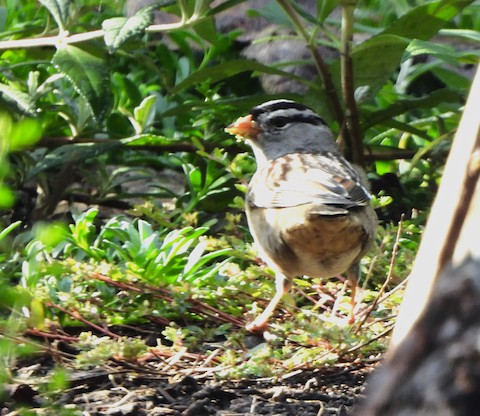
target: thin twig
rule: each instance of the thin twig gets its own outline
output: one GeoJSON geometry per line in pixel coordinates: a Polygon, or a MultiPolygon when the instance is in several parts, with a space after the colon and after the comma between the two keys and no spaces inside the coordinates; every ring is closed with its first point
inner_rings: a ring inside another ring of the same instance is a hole
{"type": "Polygon", "coordinates": [[[372,338],[371,338],[364,342],[349,349],[345,351],[340,353],[339,356],[340,356],[354,352],[364,347],[377,340],[382,338],[392,331],[395,323],[391,323],[390,326],[381,333],[372,338]]]}
{"type": "Polygon", "coordinates": [[[387,276],[376,297],[373,302],[367,310],[361,322],[359,323],[355,331],[357,333],[364,324],[368,318],[370,314],[376,307],[381,297],[390,283],[393,277],[393,270],[396,259],[400,246],[400,238],[402,234],[403,228],[403,222],[404,216],[403,213],[399,222],[395,242],[392,250],[392,254],[389,267],[389,271],[387,276]]]}
{"type": "Polygon", "coordinates": [[[327,66],[320,53],[315,43],[315,39],[311,38],[306,31],[303,23],[300,19],[297,13],[289,0],[277,0],[280,5],[290,18],[298,33],[305,41],[308,48],[309,49],[316,67],[323,80],[324,88],[332,110],[335,119],[341,128],[344,123],[344,115],[338,94],[327,66]]]}
{"type": "Polygon", "coordinates": [[[59,305],[52,302],[46,302],[46,306],[54,308],[87,325],[106,335],[119,340],[121,336],[112,332],[107,329],[93,323],[82,316],[80,314],[77,310],[73,312],[66,309],[59,305]]]}
{"type": "MultiPolygon", "coordinates": [[[[34,38],[0,41],[0,50],[5,50],[40,47],[59,47],[63,45],[80,43],[94,39],[102,38],[106,33],[101,29],[88,32],[69,35],[67,31],[54,36],[34,38]]],[[[177,22],[168,24],[162,24],[150,25],[144,31],[150,33],[162,32],[166,32],[187,27],[197,23],[202,20],[202,17],[194,15],[189,19],[183,19],[177,22]]]]}
{"type": "Polygon", "coordinates": [[[79,342],[79,337],[61,335],[56,333],[51,333],[43,331],[33,328],[29,328],[24,331],[24,333],[32,336],[39,337],[46,339],[50,339],[57,340],[65,342],[79,342]]]}
{"type": "MultiPolygon", "coordinates": [[[[69,136],[60,136],[56,137],[45,137],[35,144],[35,147],[45,147],[50,149],[54,149],[65,145],[86,144],[103,144],[108,143],[117,144],[129,149],[140,150],[151,152],[187,152],[191,153],[199,151],[198,147],[188,142],[184,142],[165,144],[131,144],[119,143],[119,139],[106,138],[99,141],[93,138],[73,138],[69,136]]],[[[416,150],[391,148],[382,147],[374,150],[366,149],[363,158],[368,161],[406,159],[410,159],[418,153],[416,150]]],[[[225,150],[230,154],[234,155],[245,151],[244,147],[235,145],[225,147],[225,150]]],[[[215,147],[205,143],[205,152],[213,151],[215,147]]],[[[421,155],[421,159],[429,157],[429,152],[421,155]]]]}
{"type": "Polygon", "coordinates": [[[345,2],[342,7],[341,52],[341,74],[342,92],[345,103],[346,128],[349,134],[344,135],[345,139],[345,151],[347,158],[360,167],[364,167],[365,163],[363,151],[363,142],[358,110],[354,94],[355,92],[353,65],[351,57],[351,47],[353,40],[353,24],[354,18],[355,2],[345,2]]]}
{"type": "MultiPolygon", "coordinates": [[[[123,290],[132,291],[138,293],[149,293],[154,297],[164,300],[171,303],[175,301],[174,297],[166,289],[148,285],[139,286],[123,282],[116,281],[106,276],[97,273],[93,273],[89,276],[91,277],[117,287],[123,290]]],[[[233,324],[239,327],[243,327],[245,323],[240,319],[236,318],[231,315],[220,310],[196,299],[190,298],[188,300],[192,305],[189,309],[196,313],[204,315],[214,320],[233,324]]]]}

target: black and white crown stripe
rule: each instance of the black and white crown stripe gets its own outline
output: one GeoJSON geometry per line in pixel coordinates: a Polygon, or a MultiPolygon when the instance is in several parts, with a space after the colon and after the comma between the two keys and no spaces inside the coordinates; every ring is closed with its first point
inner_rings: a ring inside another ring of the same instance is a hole
{"type": "Polygon", "coordinates": [[[328,125],[320,116],[307,106],[293,101],[281,99],[266,102],[253,108],[251,114],[254,121],[256,121],[264,114],[268,116],[268,122],[277,127],[282,127],[288,123],[299,122],[317,125],[328,125]]]}

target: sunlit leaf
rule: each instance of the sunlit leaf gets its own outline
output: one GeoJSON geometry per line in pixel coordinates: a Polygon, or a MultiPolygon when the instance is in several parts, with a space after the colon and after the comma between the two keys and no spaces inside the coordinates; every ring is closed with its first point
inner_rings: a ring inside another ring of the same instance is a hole
{"type": "Polygon", "coordinates": [[[441,29],[454,17],[466,7],[474,1],[472,0],[442,0],[424,4],[411,9],[410,11],[393,22],[392,25],[381,32],[381,35],[389,34],[415,39],[427,40],[437,33],[441,29]]]}
{"type": "Polygon", "coordinates": [[[11,208],[15,201],[15,196],[12,190],[4,185],[0,183],[0,209],[6,209],[11,208]]]}
{"type": "Polygon", "coordinates": [[[6,84],[0,83],[0,94],[6,101],[15,103],[18,108],[25,113],[34,114],[34,103],[29,95],[22,91],[18,89],[6,84]]]}
{"type": "Polygon", "coordinates": [[[364,128],[368,128],[378,123],[381,123],[385,121],[414,109],[425,108],[432,108],[441,103],[451,103],[456,102],[461,103],[464,97],[458,92],[448,89],[441,89],[432,92],[432,93],[424,97],[399,100],[393,103],[387,108],[374,112],[370,112],[364,111],[362,115],[364,122],[364,128]]]}
{"type": "Polygon", "coordinates": [[[52,62],[59,72],[63,73],[70,81],[74,87],[76,91],[86,99],[92,111],[93,116],[97,119],[102,119],[109,111],[113,101],[108,68],[105,61],[104,52],[97,49],[83,49],[79,47],[71,45],[64,45],[58,49],[53,58],[52,62]]]}
{"type": "Polygon", "coordinates": [[[312,83],[302,78],[280,70],[261,64],[257,62],[245,59],[241,59],[224,62],[219,65],[202,69],[197,71],[186,77],[183,81],[176,85],[172,92],[177,93],[184,90],[189,87],[205,81],[216,82],[233,76],[243,72],[254,72],[281,75],[297,80],[303,83],[312,84],[312,83]]]}
{"type": "Polygon", "coordinates": [[[53,17],[59,27],[64,31],[69,15],[69,8],[72,0],[39,0],[42,5],[45,6],[53,17]]]}
{"type": "Polygon", "coordinates": [[[154,120],[156,112],[156,108],[155,105],[157,98],[154,94],[145,98],[134,110],[134,117],[135,121],[138,125],[136,129],[138,134],[142,133],[149,127],[150,127],[154,120]]]}
{"type": "Polygon", "coordinates": [[[153,21],[153,13],[151,8],[146,8],[139,11],[138,13],[131,17],[116,17],[105,20],[102,24],[102,28],[104,31],[104,39],[110,53],[112,53],[131,37],[136,36],[144,32],[145,28],[149,26],[153,21]]]}
{"type": "Polygon", "coordinates": [[[42,127],[39,121],[35,119],[24,119],[15,123],[11,131],[10,140],[10,150],[20,150],[25,148],[30,147],[39,141],[42,135],[43,131],[42,127]]]}
{"type": "Polygon", "coordinates": [[[65,145],[54,150],[46,154],[46,156],[37,163],[28,173],[28,178],[32,178],[41,172],[54,167],[61,166],[65,164],[80,161],[84,161],[88,159],[110,151],[122,145],[121,142],[115,142],[102,143],[81,143],[69,145],[65,145]]]}
{"type": "MultiPolygon", "coordinates": [[[[369,86],[372,94],[385,84],[399,64],[406,48],[410,42],[409,39],[392,35],[383,35],[373,37],[354,48],[352,54],[355,82],[356,87],[365,86],[369,86]]],[[[339,67],[338,61],[334,67],[333,71],[338,71],[339,67]]],[[[337,74],[340,72],[332,72],[337,74]]]]}
{"type": "Polygon", "coordinates": [[[317,17],[319,22],[324,22],[324,21],[337,6],[338,6],[339,0],[317,0],[317,17]]]}

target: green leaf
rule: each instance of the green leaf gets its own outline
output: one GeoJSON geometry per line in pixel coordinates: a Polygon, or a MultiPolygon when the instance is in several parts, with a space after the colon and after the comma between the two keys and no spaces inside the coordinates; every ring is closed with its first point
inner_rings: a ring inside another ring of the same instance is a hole
{"type": "Polygon", "coordinates": [[[42,127],[39,121],[35,119],[24,119],[17,122],[13,125],[10,136],[10,150],[15,151],[20,150],[33,145],[39,141],[41,137],[43,132],[42,127]]]}
{"type": "MultiPolygon", "coordinates": [[[[374,95],[376,91],[381,88],[390,77],[399,64],[405,50],[409,43],[409,40],[395,35],[381,35],[373,37],[354,48],[352,54],[355,82],[356,88],[363,86],[370,86],[370,95],[374,95]]],[[[336,61],[332,70],[334,75],[340,73],[339,62],[336,61]]]]}
{"type": "Polygon", "coordinates": [[[50,168],[63,165],[69,163],[80,161],[85,161],[86,159],[94,157],[112,150],[122,145],[122,143],[110,141],[106,143],[80,143],[62,146],[46,154],[46,156],[38,162],[28,174],[28,180],[34,177],[41,172],[50,168]]]}
{"type": "Polygon", "coordinates": [[[367,129],[377,124],[382,123],[395,117],[405,113],[411,110],[423,108],[434,108],[442,103],[461,103],[464,98],[462,94],[445,88],[443,89],[437,90],[424,97],[407,99],[403,100],[398,100],[385,109],[370,113],[364,112],[362,114],[363,121],[362,128],[367,129]]]}
{"type": "Polygon", "coordinates": [[[462,51],[457,50],[452,46],[445,44],[441,44],[433,42],[415,39],[408,45],[403,61],[414,56],[428,54],[453,65],[457,65],[460,61],[475,64],[478,62],[478,56],[480,56],[480,51],[475,49],[462,51]]]}
{"type": "Polygon", "coordinates": [[[195,24],[193,28],[198,35],[209,42],[214,45],[218,44],[219,38],[214,18],[210,17],[211,18],[206,18],[195,24]]]}
{"type": "Polygon", "coordinates": [[[145,98],[134,110],[134,117],[135,121],[138,125],[136,128],[137,135],[142,133],[151,126],[154,120],[156,112],[155,104],[158,96],[152,95],[145,98]]]}
{"type": "Polygon", "coordinates": [[[15,196],[12,190],[4,185],[0,183],[0,209],[10,209],[15,201],[15,196]]]}
{"type": "Polygon", "coordinates": [[[5,7],[0,7],[0,32],[5,32],[6,23],[7,19],[7,8],[5,7]]]}
{"type": "Polygon", "coordinates": [[[16,222],[9,224],[5,229],[1,230],[0,231],[0,241],[1,241],[6,238],[7,235],[11,232],[23,224],[22,223],[21,221],[16,221],[16,222]]]}
{"type": "Polygon", "coordinates": [[[339,0],[317,0],[317,18],[320,23],[323,23],[333,10],[338,6],[339,0]]]}
{"type": "Polygon", "coordinates": [[[291,19],[281,6],[275,1],[271,1],[264,6],[258,9],[251,9],[246,13],[250,16],[261,16],[265,18],[268,22],[282,26],[288,27],[293,29],[293,25],[291,19]]]}
{"type": "Polygon", "coordinates": [[[17,89],[5,84],[0,83],[0,93],[6,101],[15,103],[18,108],[22,111],[29,114],[35,114],[34,107],[34,103],[29,95],[17,89]]]}
{"type": "Polygon", "coordinates": [[[125,138],[120,140],[123,144],[133,146],[143,146],[141,145],[149,146],[147,145],[154,146],[163,146],[172,145],[172,140],[164,136],[160,136],[152,134],[142,134],[131,137],[125,138]]]}
{"type": "MultiPolygon", "coordinates": [[[[355,87],[370,86],[369,94],[373,96],[391,76],[400,63],[407,47],[412,39],[426,40],[433,36],[455,16],[474,0],[441,0],[416,7],[398,19],[389,27],[377,35],[358,45],[354,48],[352,54],[355,82],[355,87]]],[[[340,74],[340,64],[338,60],[330,66],[331,74],[336,74],[340,74]]],[[[339,86],[339,75],[337,75],[337,82],[339,86]]]]}
{"type": "Polygon", "coordinates": [[[59,72],[63,73],[69,80],[77,92],[85,98],[92,112],[92,114],[97,120],[101,120],[109,111],[113,102],[113,96],[110,86],[109,73],[102,50],[87,50],[71,45],[64,45],[58,49],[53,58],[52,62],[59,72]]]}
{"type": "Polygon", "coordinates": [[[141,9],[138,13],[131,17],[126,18],[124,17],[117,17],[105,20],[102,24],[102,28],[104,32],[104,39],[110,53],[114,52],[117,49],[127,40],[132,37],[143,33],[146,27],[153,23],[153,13],[150,7],[147,8],[141,9]]]}
{"type": "Polygon", "coordinates": [[[219,3],[218,5],[216,1],[215,3],[211,5],[212,7],[206,11],[205,16],[210,17],[208,16],[213,16],[226,10],[244,2],[246,0],[227,0],[219,3]]]}
{"type": "Polygon", "coordinates": [[[462,29],[443,29],[438,33],[441,35],[445,35],[451,37],[457,37],[468,40],[472,40],[475,41],[480,42],[480,32],[474,30],[462,29]]]}
{"type": "Polygon", "coordinates": [[[466,7],[474,1],[472,0],[442,0],[421,5],[412,9],[407,13],[398,19],[389,27],[384,30],[380,35],[390,34],[405,37],[412,39],[416,39],[427,40],[433,36],[453,18],[466,7]]]}
{"type": "Polygon", "coordinates": [[[216,66],[205,68],[192,73],[175,86],[172,93],[177,93],[184,90],[193,85],[197,85],[202,82],[208,81],[215,82],[228,78],[243,72],[253,71],[261,73],[275,74],[288,77],[310,85],[313,84],[300,77],[295,76],[286,72],[261,64],[257,62],[245,59],[240,59],[221,63],[216,66]]]}
{"type": "Polygon", "coordinates": [[[464,91],[468,90],[471,85],[472,80],[462,74],[450,69],[441,66],[437,66],[431,69],[432,74],[440,80],[451,88],[464,91]]]}
{"type": "Polygon", "coordinates": [[[69,15],[69,9],[71,0],[39,0],[42,5],[46,7],[52,16],[61,30],[65,30],[66,23],[68,19],[69,15]]]}

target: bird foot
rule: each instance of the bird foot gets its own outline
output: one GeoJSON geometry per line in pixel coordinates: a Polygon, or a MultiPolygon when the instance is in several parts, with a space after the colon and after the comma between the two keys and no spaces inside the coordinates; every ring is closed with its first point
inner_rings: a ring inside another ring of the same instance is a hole
{"type": "Polygon", "coordinates": [[[261,334],[267,331],[268,326],[268,322],[267,321],[255,319],[245,325],[245,329],[249,332],[255,334],[261,334]]]}

